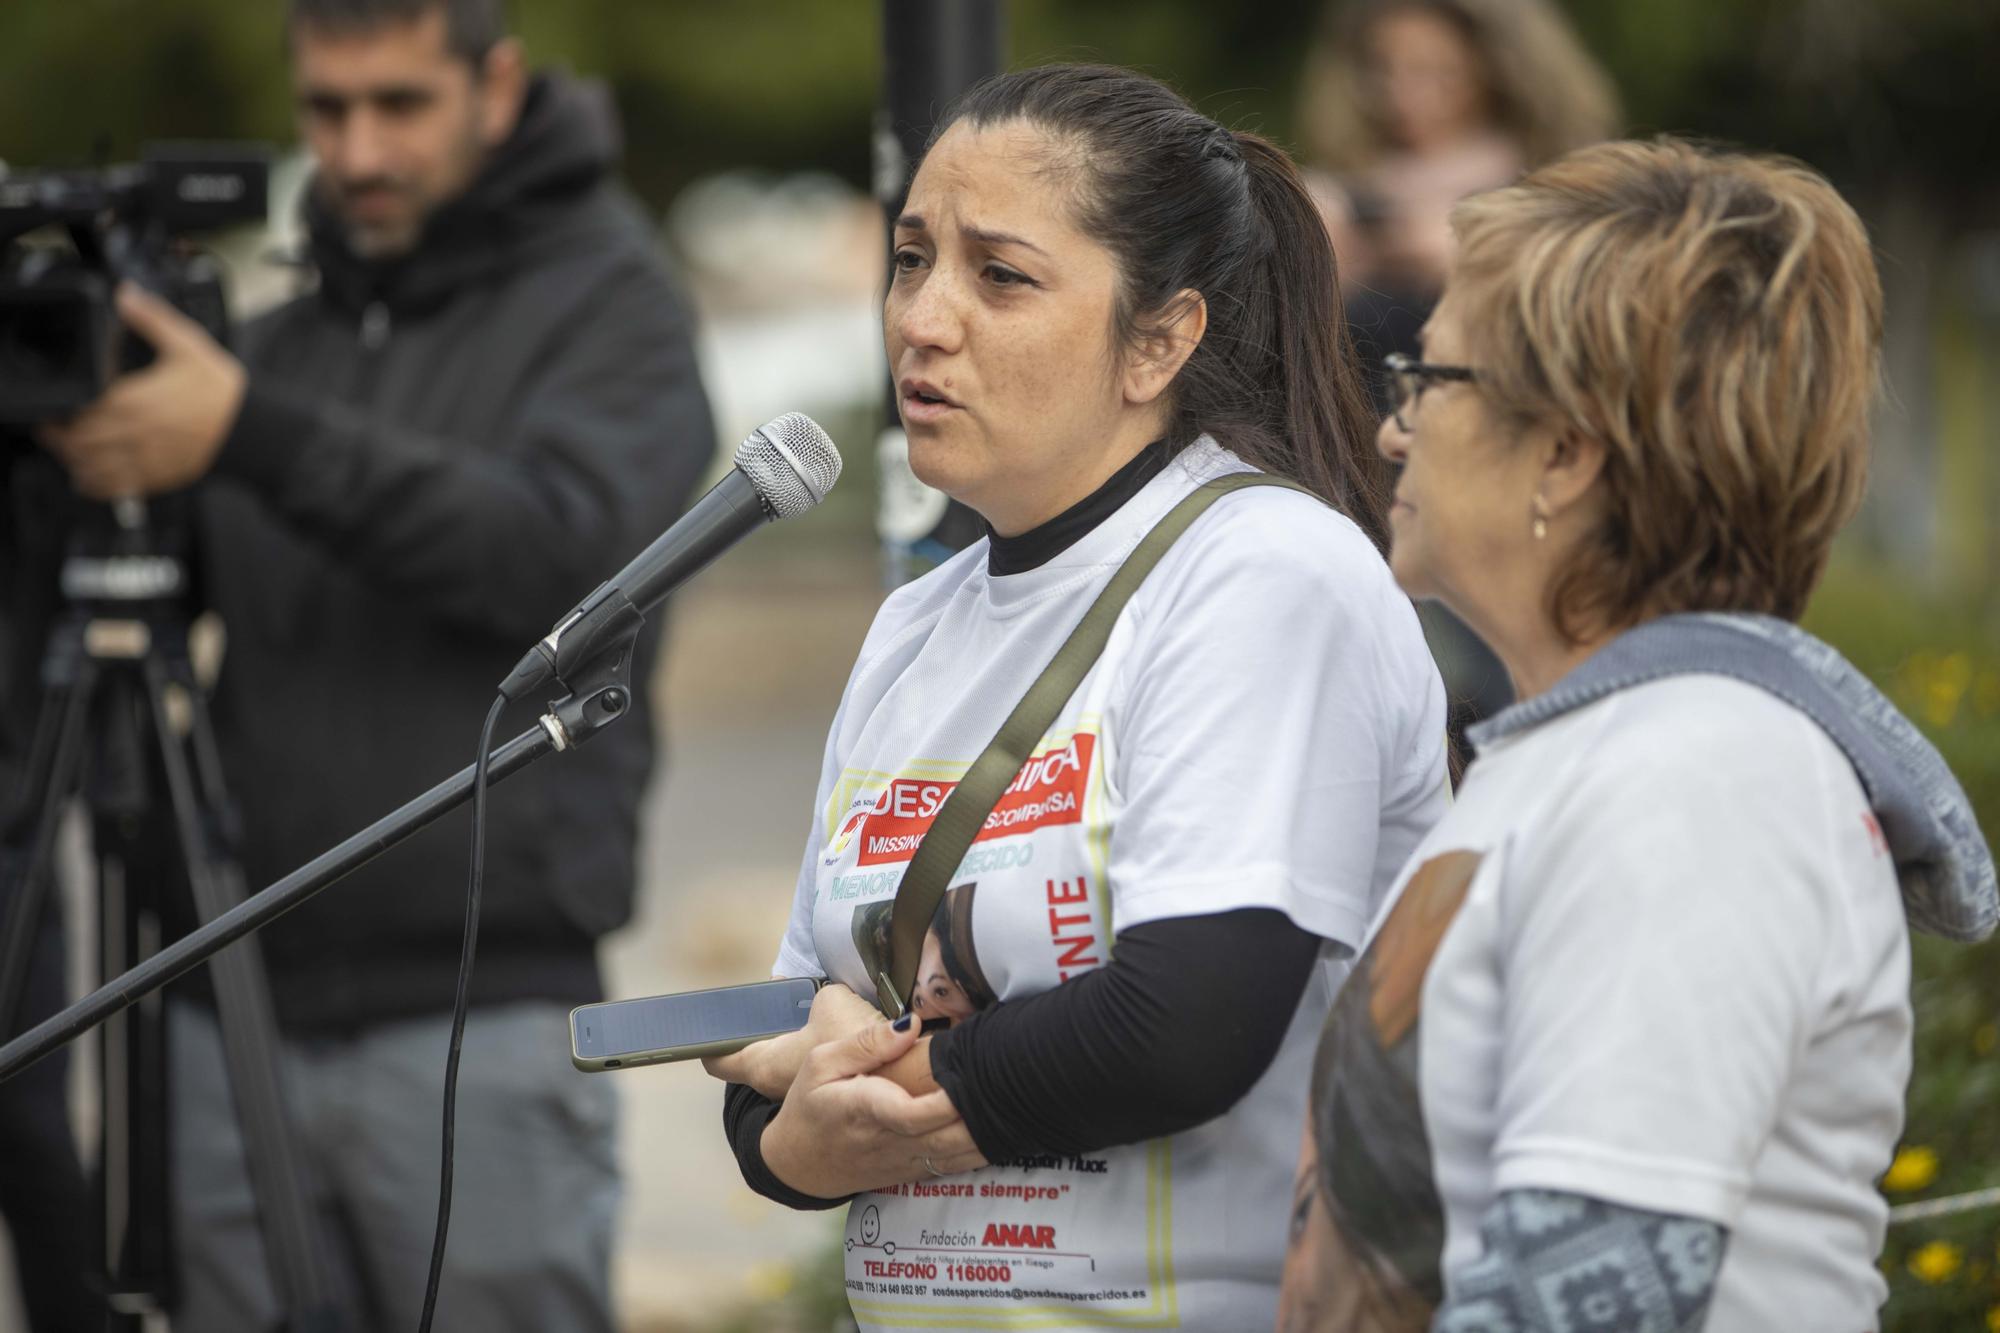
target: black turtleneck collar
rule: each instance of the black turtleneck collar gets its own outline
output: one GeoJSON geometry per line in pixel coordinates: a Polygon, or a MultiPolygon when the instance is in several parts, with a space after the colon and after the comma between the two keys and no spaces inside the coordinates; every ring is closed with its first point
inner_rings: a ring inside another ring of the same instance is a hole
{"type": "Polygon", "coordinates": [[[1021,534],[1005,538],[989,530],[988,573],[995,576],[1019,574],[1039,567],[1071,547],[1121,507],[1164,469],[1169,456],[1164,438],[1149,444],[1092,494],[1051,519],[1021,534]]]}

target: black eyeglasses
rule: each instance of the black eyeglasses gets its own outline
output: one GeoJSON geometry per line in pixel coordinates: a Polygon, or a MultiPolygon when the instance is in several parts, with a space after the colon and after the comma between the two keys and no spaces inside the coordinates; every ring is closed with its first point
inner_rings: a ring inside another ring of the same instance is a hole
{"type": "Polygon", "coordinates": [[[1477,372],[1472,367],[1425,363],[1399,352],[1387,354],[1383,364],[1391,374],[1394,393],[1393,415],[1400,430],[1409,434],[1410,426],[1405,411],[1413,411],[1425,388],[1433,382],[1471,382],[1477,379],[1477,372]]]}

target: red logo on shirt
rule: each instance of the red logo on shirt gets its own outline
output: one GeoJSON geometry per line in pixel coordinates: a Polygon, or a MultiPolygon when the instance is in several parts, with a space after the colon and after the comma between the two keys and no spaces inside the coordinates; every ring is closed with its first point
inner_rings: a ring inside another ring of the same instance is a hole
{"type": "MultiPolygon", "coordinates": [[[[1095,743],[1093,734],[1079,733],[1066,743],[1028,759],[974,837],[975,842],[1027,833],[1043,827],[1080,822],[1095,743]]],[[[862,818],[857,866],[865,866],[909,860],[956,783],[924,779],[896,779],[862,818]]]]}
{"type": "Polygon", "coordinates": [[[1874,812],[1864,810],[1861,816],[1877,856],[1888,854],[1889,848],[1885,834],[1874,812]]]}
{"type": "Polygon", "coordinates": [[[1094,918],[1089,905],[1089,886],[1086,878],[1045,881],[1051,942],[1055,949],[1059,980],[1065,982],[1077,971],[1101,966],[1102,960],[1095,950],[1094,918]]]}
{"type": "Polygon", "coordinates": [[[1053,1249],[1056,1243],[1056,1228],[1047,1225],[988,1223],[982,1241],[982,1246],[997,1248],[1001,1247],[1018,1248],[1053,1249]]]}

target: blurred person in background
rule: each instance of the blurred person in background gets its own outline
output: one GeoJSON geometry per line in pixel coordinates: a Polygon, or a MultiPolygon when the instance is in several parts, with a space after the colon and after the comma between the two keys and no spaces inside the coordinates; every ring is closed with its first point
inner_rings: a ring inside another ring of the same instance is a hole
{"type": "MultiPolygon", "coordinates": [[[[1388,412],[1390,384],[1382,368],[1385,355],[1416,352],[1415,336],[1437,299],[1452,255],[1449,212],[1462,197],[1507,184],[1528,169],[1615,132],[1618,116],[1615,90],[1552,0],[1341,0],[1329,9],[1304,71],[1298,121],[1306,175],[1323,210],[1342,269],[1346,312],[1380,412],[1388,412]]],[[[1466,724],[1501,708],[1513,697],[1496,658],[1447,613],[1428,605],[1421,612],[1452,703],[1455,742],[1466,724]]]]}
{"type": "Polygon", "coordinates": [[[710,1062],[729,1081],[725,1125],[751,1187],[795,1208],[847,1203],[847,1286],[861,1326],[959,1328],[1029,1320],[1046,1327],[1268,1328],[1275,1311],[1284,1215],[1311,1047],[1358,935],[1397,862],[1445,807],[1443,697],[1414,616],[1379,557],[1382,464],[1358,452],[1373,426],[1338,311],[1333,252],[1291,161],[1269,141],[1221,127],[1161,84],[1123,69],[1054,65],[980,83],[940,125],[899,218],[883,329],[916,475],[983,515],[990,535],[888,598],[869,632],[830,733],[779,975],[829,977],[805,1032],[710,1062]],[[1031,800],[965,855],[924,959],[959,984],[927,992],[891,1027],[876,1013],[872,915],[885,914],[928,817],[899,815],[914,784],[947,782],[976,758],[1144,534],[1203,482],[1251,470],[1291,479],[1310,492],[1262,487],[1223,497],[1195,521],[1134,593],[1100,657],[1016,781],[1031,800]],[[936,1266],[907,1284],[875,1279],[923,1260],[936,1266]]]}
{"type": "Polygon", "coordinates": [[[1584,149],[1456,209],[1457,258],[1379,444],[1403,469],[1391,515],[1395,577],[1411,595],[1438,597],[1499,651],[1524,700],[1472,732],[1479,751],[1453,806],[1405,867],[1322,1037],[1295,1209],[1282,1330],[1858,1329],[1876,1327],[1887,1206],[1875,1187],[1896,1145],[1911,1062],[1910,927],[1969,941],[1990,933],[2000,912],[1992,858],[1959,784],[1915,727],[1833,650],[1794,625],[1864,487],[1883,303],[1864,226],[1826,181],[1800,164],[1661,141],[1584,149]]]}
{"type": "MultiPolygon", "coordinates": [[[[482,711],[520,651],[679,512],[714,448],[687,309],[654,250],[649,223],[613,178],[619,134],[603,88],[527,68],[497,0],[290,0],[288,36],[300,129],[317,169],[304,207],[318,287],[245,329],[240,360],[157,299],[121,290],[121,314],[160,356],[43,438],[87,496],[173,491],[202,479],[205,594],[228,636],[214,707],[225,771],[243,813],[242,861],[252,887],[272,881],[469,762],[482,711]]],[[[438,1328],[610,1329],[609,1267],[618,1194],[612,1083],[579,1075],[566,1060],[566,1010],[601,997],[596,941],[630,914],[638,802],[653,759],[649,690],[636,690],[633,717],[583,752],[494,789],[479,953],[458,1100],[457,1195],[438,1328]]],[[[462,926],[466,823],[459,811],[264,931],[290,1103],[337,1263],[354,1274],[353,1328],[414,1327],[437,1206],[439,1101],[462,926]]],[[[276,1315],[205,987],[184,988],[172,1015],[175,1221],[184,1288],[176,1326],[205,1333],[271,1328],[276,1315]]],[[[654,655],[650,635],[634,671],[643,683],[654,655]]]]}
{"type": "Polygon", "coordinates": [[[1376,373],[1386,352],[1413,350],[1413,337],[1441,290],[1451,257],[1450,210],[1461,198],[1509,183],[1526,170],[1614,132],[1618,116],[1614,89],[1551,0],[1346,0],[1330,9],[1304,74],[1298,122],[1309,182],[1322,206],[1342,268],[1347,306],[1358,315],[1355,334],[1376,373]]]}

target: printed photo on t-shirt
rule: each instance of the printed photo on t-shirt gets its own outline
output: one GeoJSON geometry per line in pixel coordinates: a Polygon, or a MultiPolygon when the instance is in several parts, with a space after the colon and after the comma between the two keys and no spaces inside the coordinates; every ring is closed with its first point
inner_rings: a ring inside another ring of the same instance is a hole
{"type": "Polygon", "coordinates": [[[1419,1052],[1423,987],[1435,954],[1463,901],[1483,858],[1475,852],[1454,850],[1421,865],[1359,959],[1326,1022],[1313,1073],[1307,1160],[1314,1163],[1318,1198],[1295,1203],[1303,1224],[1294,1226],[1286,1279],[1286,1308],[1312,1311],[1312,1328],[1338,1328],[1356,1333],[1424,1333],[1442,1296],[1440,1265],[1445,1223],[1420,1103],[1419,1052]]]}
{"type": "MultiPolygon", "coordinates": [[[[925,934],[910,1004],[920,1021],[942,1018],[951,1026],[996,1003],[994,992],[981,969],[972,928],[972,913],[977,884],[973,881],[947,890],[940,900],[925,934]]],[[[890,930],[895,899],[891,898],[858,908],[852,915],[851,926],[854,948],[872,977],[889,970],[890,930]]]]}

